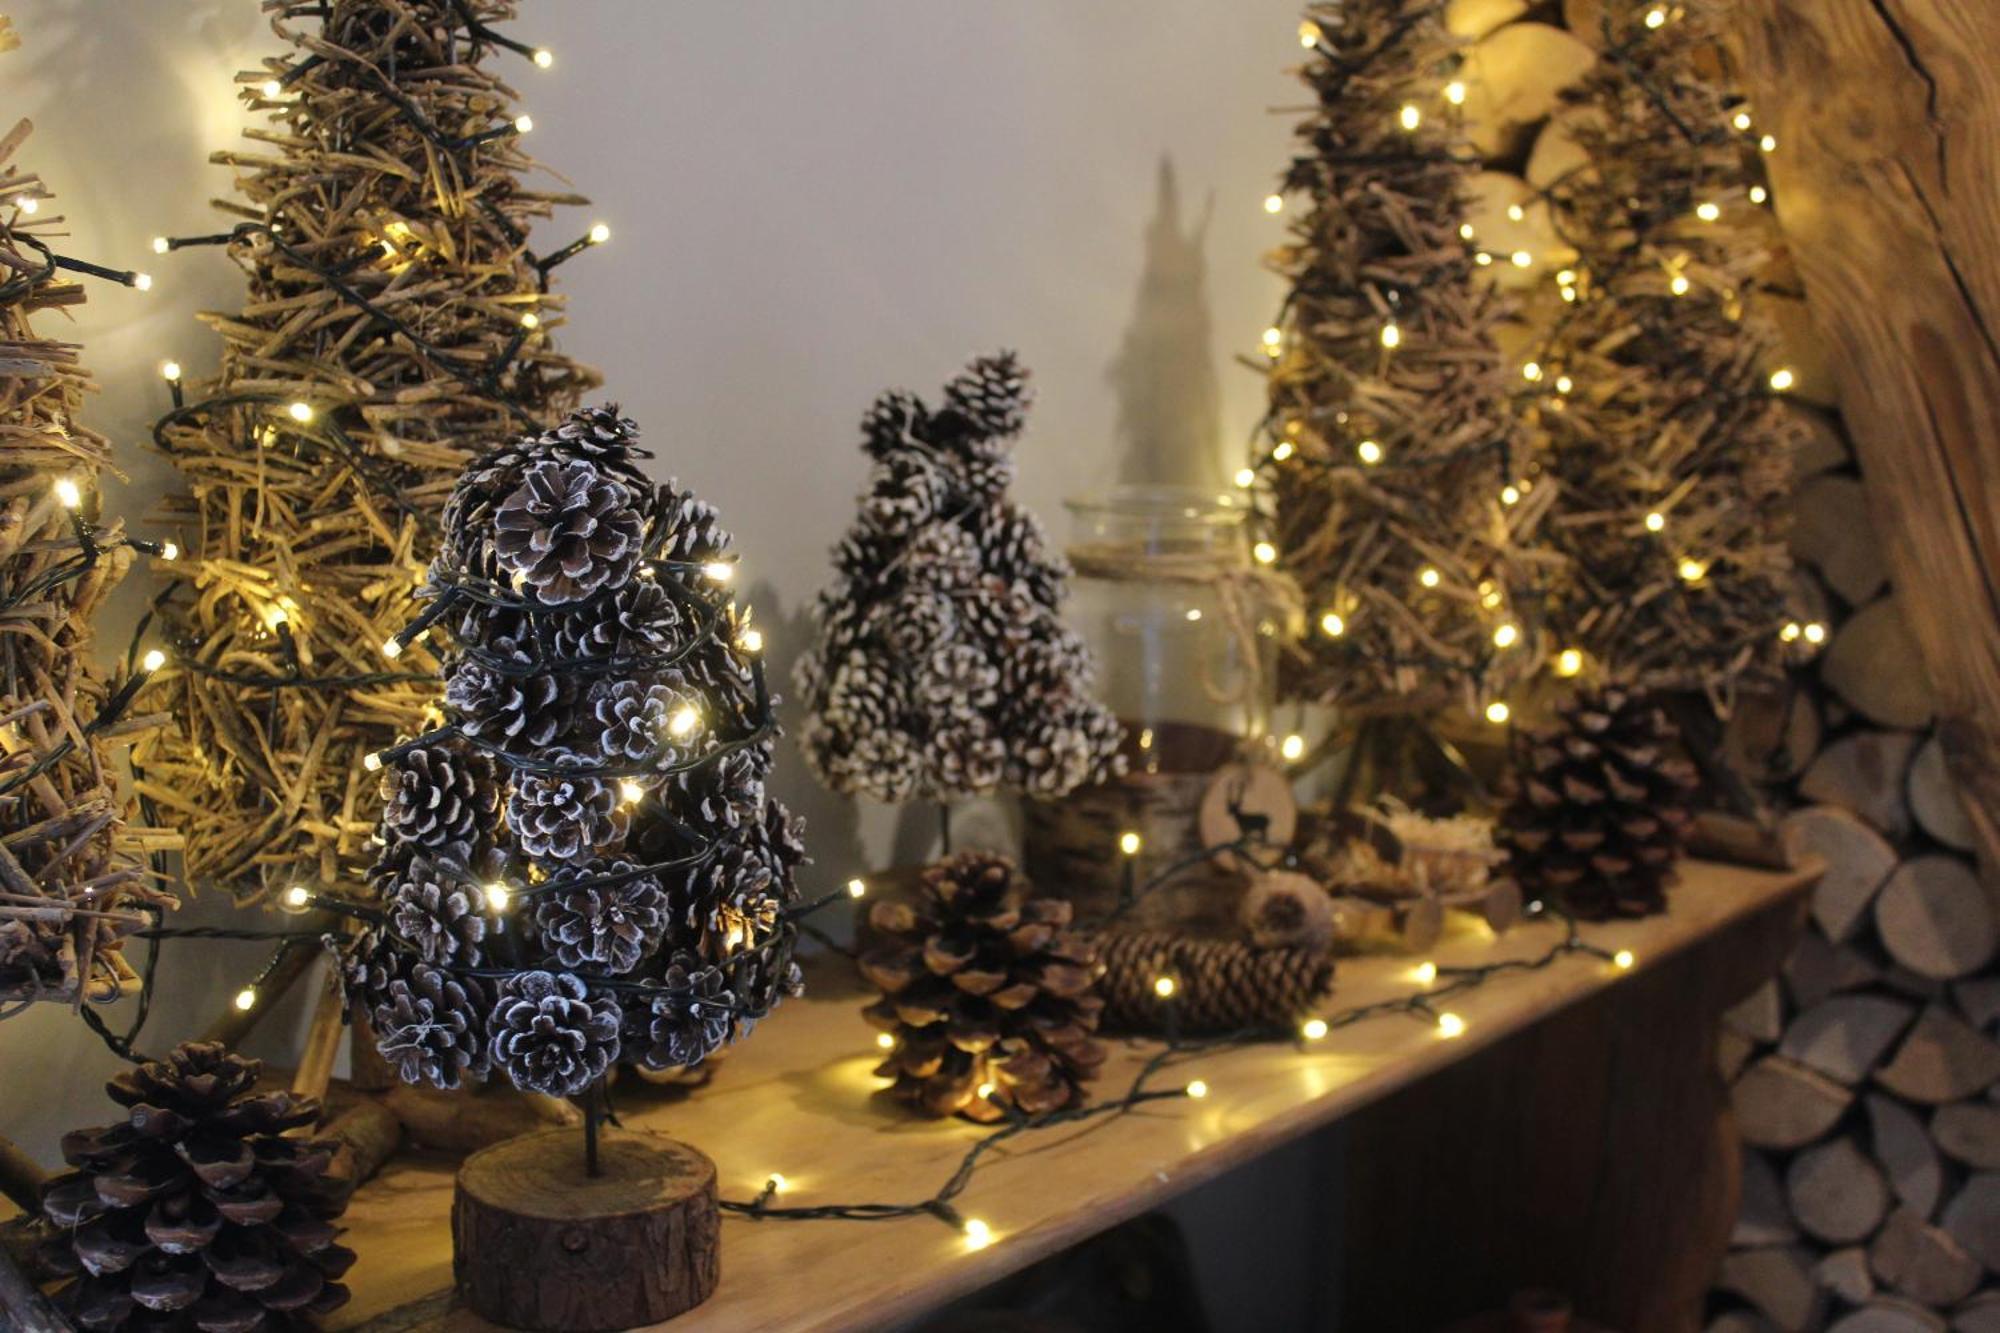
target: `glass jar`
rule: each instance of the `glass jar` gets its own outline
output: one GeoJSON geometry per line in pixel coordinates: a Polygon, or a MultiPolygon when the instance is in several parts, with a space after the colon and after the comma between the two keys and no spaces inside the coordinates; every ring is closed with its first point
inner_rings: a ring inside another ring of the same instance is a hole
{"type": "Polygon", "coordinates": [[[1127,487],[1098,498],[1070,501],[1075,534],[1066,552],[1075,570],[1065,616],[1095,657],[1097,695],[1123,723],[1127,775],[1050,802],[1028,802],[1024,811],[1024,859],[1038,891],[1071,898],[1083,923],[1116,916],[1129,925],[1209,933],[1229,931],[1243,886],[1242,867],[1231,858],[1202,857],[1201,802],[1218,775],[1266,748],[1274,677],[1277,617],[1247,545],[1248,506],[1232,498],[1170,487],[1127,487]],[[1133,905],[1123,895],[1171,866],[1173,877],[1133,905]]]}
{"type": "Polygon", "coordinates": [[[1249,506],[1235,499],[1176,487],[1122,487],[1104,496],[1068,501],[1075,532],[1067,553],[1076,571],[1066,616],[1095,655],[1099,696],[1127,727],[1134,768],[1155,771],[1208,771],[1268,733],[1275,640],[1270,611],[1258,588],[1246,535],[1249,506]]]}

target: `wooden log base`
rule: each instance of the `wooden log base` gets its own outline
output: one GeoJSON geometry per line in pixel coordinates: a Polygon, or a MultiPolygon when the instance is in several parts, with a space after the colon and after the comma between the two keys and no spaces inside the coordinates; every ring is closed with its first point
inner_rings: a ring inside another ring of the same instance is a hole
{"type": "Polygon", "coordinates": [[[455,1276],[462,1303],[485,1319],[512,1327],[565,1333],[630,1328],[673,1318],[706,1300],[718,1284],[720,1240],[716,1165],[689,1145],[651,1133],[606,1131],[600,1141],[601,1174],[586,1175],[582,1132],[557,1128],[516,1138],[473,1154],[458,1171],[452,1213],[455,1276]]]}

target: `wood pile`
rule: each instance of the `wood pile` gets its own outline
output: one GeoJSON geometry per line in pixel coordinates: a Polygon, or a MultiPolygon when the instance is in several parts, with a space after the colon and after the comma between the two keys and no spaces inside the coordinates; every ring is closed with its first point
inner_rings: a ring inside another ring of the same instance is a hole
{"type": "Polygon", "coordinates": [[[1731,1253],[1718,1276],[1714,1333],[1832,1329],[1847,1333],[2000,1330],[2000,968],[2000,912],[1973,863],[1974,831],[1943,762],[1924,661],[1905,627],[1871,530],[1865,492],[1831,413],[1810,412],[1792,542],[1808,600],[1825,618],[1798,627],[1801,648],[1824,647],[1780,696],[1746,699],[1729,726],[1729,754],[1791,809],[1779,825],[1789,849],[1827,862],[1804,937],[1780,975],[1728,1015],[1721,1043],[1742,1141],[1743,1201],[1731,1253]]]}

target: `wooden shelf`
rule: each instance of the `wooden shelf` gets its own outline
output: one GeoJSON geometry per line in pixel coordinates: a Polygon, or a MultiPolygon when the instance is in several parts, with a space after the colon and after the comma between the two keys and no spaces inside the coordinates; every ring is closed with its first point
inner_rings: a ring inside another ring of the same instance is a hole
{"type": "MultiPolygon", "coordinates": [[[[1152,1103],[1127,1114],[1023,1136],[986,1160],[957,1206],[990,1226],[994,1242],[973,1252],[959,1235],[929,1216],[879,1222],[724,1219],[721,1286],[710,1302],[672,1322],[672,1329],[838,1330],[872,1328],[925,1312],[1132,1216],[1221,1172],[1452,1066],[1543,1018],[1629,979],[1611,964],[1578,955],[1533,973],[1505,974],[1450,1003],[1467,1027],[1455,1041],[1404,1015],[1370,1020],[1308,1046],[1268,1046],[1195,1056],[1172,1066],[1155,1087],[1206,1081],[1206,1099],[1152,1103]]],[[[683,1138],[717,1160],[724,1198],[751,1199],[773,1172],[787,1178],[783,1203],[918,1201],[932,1196],[981,1130],[968,1124],[920,1121],[879,1095],[873,1034],[857,1015],[862,998],[842,969],[821,969],[812,997],[787,1004],[723,1062],[711,1085],[691,1095],[622,1083],[617,1103],[626,1122],[683,1138]]],[[[356,1298],[330,1321],[331,1329],[483,1328],[463,1312],[450,1313],[452,1161],[405,1156],[358,1192],[345,1219],[359,1261],[348,1277],[356,1298]]],[[[1609,950],[1631,949],[1638,975],[1737,924],[1787,908],[1817,877],[1813,869],[1776,873],[1699,863],[1689,866],[1666,917],[1586,928],[1586,939],[1609,950]]],[[[1468,924],[1431,954],[1443,967],[1538,956],[1560,937],[1555,924],[1533,924],[1499,938],[1468,924]]],[[[1415,987],[1411,958],[1343,960],[1331,1009],[1407,994],[1415,987]]],[[[1120,1042],[1106,1065],[1098,1092],[1122,1092],[1155,1046],[1120,1042]]]]}

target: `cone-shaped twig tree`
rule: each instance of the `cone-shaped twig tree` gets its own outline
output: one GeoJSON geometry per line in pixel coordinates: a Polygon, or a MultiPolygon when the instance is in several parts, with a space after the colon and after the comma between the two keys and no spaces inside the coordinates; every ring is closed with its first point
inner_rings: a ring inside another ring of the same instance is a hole
{"type": "Polygon", "coordinates": [[[444,543],[424,590],[433,605],[398,636],[409,647],[435,622],[446,626],[445,724],[371,757],[385,800],[374,876],[383,919],[349,945],[349,999],[370,1016],[382,1050],[407,1080],[447,1087],[490,1073],[531,1091],[566,1097],[589,1090],[615,1061],[656,1069],[697,1064],[800,987],[792,957],[794,874],[803,857],[799,823],[764,789],[777,734],[759,655],[762,640],[723,590],[735,568],[713,508],[670,485],[655,488],[640,469],[635,424],[610,408],[582,410],[557,429],[480,457],[467,468],[446,509],[444,543]]]}
{"type": "Polygon", "coordinates": [[[908,392],[885,393],[863,419],[864,449],[874,464],[856,525],[835,552],[836,580],[819,601],[820,637],[797,666],[807,711],[801,745],[814,771],[833,790],[889,802],[954,799],[1006,790],[1050,800],[1113,771],[1121,732],[1116,720],[1092,698],[1089,653],[1058,615],[1069,571],[1060,554],[1050,550],[1039,522],[1007,495],[1015,471],[1011,455],[1028,407],[1027,373],[1010,353],[979,359],[945,387],[943,405],[933,410],[908,392]]]}
{"type": "Polygon", "coordinates": [[[1573,271],[1558,275],[1563,301],[1538,354],[1519,372],[1536,395],[1527,413],[1548,505],[1536,539],[1560,558],[1562,574],[1543,589],[1544,616],[1556,651],[1578,653],[1587,672],[1643,687],[1706,691],[1719,699],[1745,669],[1776,667],[1786,615],[1789,566],[1782,524],[1795,422],[1778,400],[1789,380],[1758,317],[1753,289],[1768,260],[1764,178],[1748,114],[1706,76],[1719,45],[1715,3],[1689,0],[1670,5],[1613,0],[1603,8],[1607,56],[1573,96],[1591,112],[1577,120],[1587,163],[1551,190],[1559,227],[1580,256],[1573,271]]]}
{"type": "MultiPolygon", "coordinates": [[[[96,478],[112,465],[110,443],[78,418],[91,383],[74,345],[49,338],[30,324],[39,311],[48,319],[84,300],[83,288],[63,271],[81,271],[143,287],[142,275],[106,270],[57,254],[63,224],[41,179],[11,162],[30,131],[24,120],[0,136],[0,965],[0,1018],[20,1000],[104,1001],[119,996],[133,975],[121,957],[121,938],[146,918],[136,909],[173,902],[155,880],[143,854],[173,846],[171,834],[130,824],[130,801],[121,793],[114,755],[143,725],[125,717],[142,663],[127,664],[130,687],[113,688],[97,665],[92,618],[130,566],[133,550],[159,547],[126,539],[119,522],[100,523],[96,478]]],[[[5,20],[0,18],[0,53],[15,45],[5,20]]]]}
{"type": "Polygon", "coordinates": [[[216,154],[236,171],[241,201],[222,205],[242,220],[228,234],[160,244],[223,243],[249,280],[242,311],[205,317],[223,340],[219,375],[161,421],[155,437],[187,478],[190,494],[169,512],[185,525],[192,560],[165,619],[175,647],[170,705],[186,730],[145,757],[146,789],[174,802],[187,829],[189,878],[222,883],[244,897],[297,882],[350,883],[363,872],[379,803],[360,757],[419,727],[437,692],[428,661],[384,661],[383,644],[403,619],[446,496],[468,458],[490,442],[552,425],[597,380],[550,344],[562,304],[548,289],[551,269],[606,233],[539,255],[530,245],[530,222],[580,198],[534,190],[519,136],[529,127],[497,65],[533,53],[492,27],[514,16],[513,0],[264,0],[289,53],[239,77],[247,102],[273,123],[249,134],[259,149],[216,154]]]}
{"type": "Polygon", "coordinates": [[[1355,708],[1421,712],[1453,699],[1470,708],[1503,692],[1534,664],[1533,629],[1508,603],[1514,468],[1510,399],[1518,382],[1495,343],[1504,304],[1478,272],[1466,222],[1466,190],[1477,164],[1463,148],[1456,110],[1465,95],[1456,73],[1460,53],[1434,0],[1354,0],[1311,4],[1299,34],[1308,54],[1300,74],[1318,103],[1298,128],[1299,145],[1278,197],[1294,215],[1291,239],[1271,261],[1291,287],[1282,315],[1265,336],[1270,402],[1255,466],[1238,479],[1267,485],[1274,517],[1273,556],[1305,596],[1311,624],[1281,677],[1286,695],[1355,708]]]}

